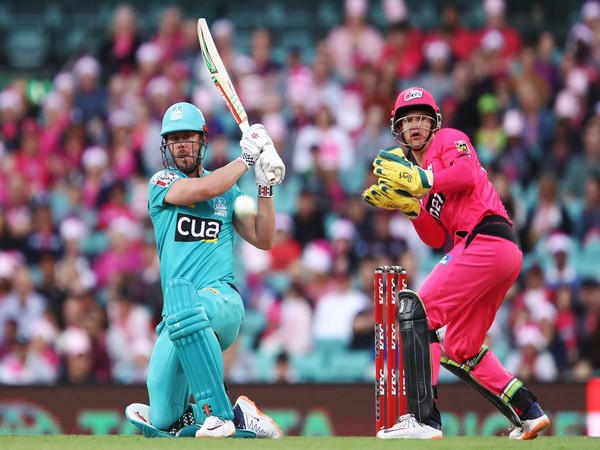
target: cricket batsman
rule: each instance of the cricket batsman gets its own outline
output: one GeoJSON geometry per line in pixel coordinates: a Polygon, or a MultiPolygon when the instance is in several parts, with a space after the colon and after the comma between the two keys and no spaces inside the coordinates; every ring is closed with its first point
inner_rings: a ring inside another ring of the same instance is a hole
{"type": "Polygon", "coordinates": [[[161,133],[162,139],[161,151],[165,168],[150,179],[148,209],[153,225],[160,263],[161,282],[164,300],[161,322],[156,329],[158,336],[151,356],[147,386],[150,406],[136,403],[126,408],[126,417],[148,437],[241,437],[280,438],[284,435],[273,419],[259,411],[252,401],[243,395],[232,405],[225,389],[222,351],[230,347],[237,337],[244,314],[242,299],[234,284],[233,249],[234,230],[248,242],[261,249],[269,249],[274,241],[275,219],[272,189],[284,179],[285,167],[264,127],[257,123],[245,131],[240,142],[242,156],[210,173],[202,164],[208,141],[208,129],[203,115],[197,107],[182,101],[169,107],[163,116],[161,133]],[[257,206],[239,205],[242,193],[235,182],[254,165],[258,194],[257,206]],[[271,182],[266,173],[275,174],[271,182]],[[190,395],[196,401],[190,404],[190,395]]]}

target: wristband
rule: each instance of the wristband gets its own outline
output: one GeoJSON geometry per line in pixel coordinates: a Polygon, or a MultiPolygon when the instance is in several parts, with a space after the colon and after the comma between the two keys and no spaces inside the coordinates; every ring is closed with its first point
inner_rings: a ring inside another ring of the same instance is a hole
{"type": "Polygon", "coordinates": [[[273,197],[274,191],[273,186],[267,185],[257,184],[257,193],[259,197],[273,197]]]}
{"type": "Polygon", "coordinates": [[[240,159],[245,163],[248,167],[249,168],[253,166],[255,161],[251,154],[247,152],[243,152],[239,158],[240,159]]]}

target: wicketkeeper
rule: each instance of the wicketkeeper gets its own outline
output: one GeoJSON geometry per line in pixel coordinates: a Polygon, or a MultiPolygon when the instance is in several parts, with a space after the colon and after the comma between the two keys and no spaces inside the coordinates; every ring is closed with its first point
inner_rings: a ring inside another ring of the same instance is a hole
{"type": "Polygon", "coordinates": [[[163,118],[161,134],[163,139],[161,149],[165,169],[156,173],[149,182],[149,213],[153,224],[160,262],[164,302],[161,322],[157,328],[158,338],[152,353],[147,383],[150,405],[133,404],[126,408],[126,415],[147,437],[234,437],[281,438],[283,434],[279,426],[244,396],[239,397],[233,408],[225,388],[222,351],[228,348],[237,337],[244,313],[242,300],[234,284],[233,249],[234,230],[248,242],[262,249],[269,249],[273,243],[275,231],[275,214],[273,202],[273,186],[282,182],[285,174],[285,167],[264,127],[259,124],[252,125],[243,135],[240,144],[242,151],[241,157],[212,172],[207,171],[202,164],[208,141],[208,130],[202,112],[192,104],[181,102],[169,107],[163,118]],[[242,193],[236,184],[238,178],[254,165],[258,194],[257,209],[246,206],[234,208],[242,193]],[[275,178],[270,182],[265,173],[273,173],[275,178]],[[190,404],[190,394],[196,402],[190,404]]]}
{"type": "Polygon", "coordinates": [[[423,88],[413,87],[400,92],[392,112],[391,133],[400,146],[381,151],[373,163],[378,182],[363,191],[363,199],[379,208],[400,210],[408,216],[422,240],[432,248],[442,248],[448,234],[453,238],[454,247],[436,266],[417,293],[406,289],[399,294],[399,322],[403,348],[407,398],[409,414],[400,417],[398,423],[389,429],[381,429],[376,436],[383,438],[442,439],[441,416],[435,402],[440,363],[477,390],[496,406],[514,424],[509,439],[533,439],[550,424],[533,394],[512,374],[505,369],[491,350],[483,344],[487,333],[506,294],[520,273],[523,256],[508,215],[495,189],[487,176],[468,137],[459,130],[442,127],[442,118],[433,96],[423,88]],[[445,326],[445,335],[437,332],[445,326]]]}

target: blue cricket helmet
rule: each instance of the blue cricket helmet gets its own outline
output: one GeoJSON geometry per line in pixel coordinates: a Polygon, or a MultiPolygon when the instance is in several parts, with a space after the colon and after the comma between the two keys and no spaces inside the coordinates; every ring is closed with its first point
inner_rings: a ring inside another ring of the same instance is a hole
{"type": "Polygon", "coordinates": [[[165,113],[162,121],[161,136],[174,132],[189,131],[196,131],[208,134],[208,130],[205,119],[201,111],[195,106],[186,102],[178,102],[169,107],[165,113]]]}
{"type": "Polygon", "coordinates": [[[172,105],[168,108],[163,117],[161,130],[162,142],[160,149],[162,154],[164,168],[173,167],[177,168],[189,174],[195,171],[202,161],[207,147],[208,139],[208,128],[204,117],[201,111],[195,105],[185,102],[180,102],[172,105]],[[195,165],[186,167],[180,167],[173,155],[171,146],[176,143],[167,144],[167,135],[177,132],[196,132],[200,133],[200,141],[189,141],[197,151],[194,156],[195,158],[195,165]]]}

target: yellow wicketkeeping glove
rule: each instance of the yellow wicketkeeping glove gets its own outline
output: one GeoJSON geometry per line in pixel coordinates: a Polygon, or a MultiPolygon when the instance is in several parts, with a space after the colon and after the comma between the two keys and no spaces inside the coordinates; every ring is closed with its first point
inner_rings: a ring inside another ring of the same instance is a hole
{"type": "Polygon", "coordinates": [[[433,185],[433,172],[422,168],[410,162],[399,149],[390,149],[380,151],[373,163],[374,168],[373,173],[388,186],[405,191],[412,195],[423,195],[430,191],[433,185]]]}
{"type": "Polygon", "coordinates": [[[365,201],[379,208],[391,210],[400,210],[410,218],[415,219],[419,216],[420,210],[420,204],[418,200],[405,191],[398,189],[394,189],[382,183],[372,185],[363,192],[362,196],[365,201]]]}

